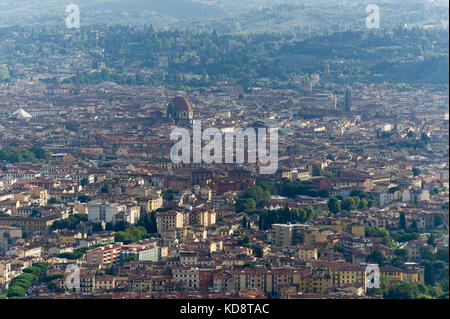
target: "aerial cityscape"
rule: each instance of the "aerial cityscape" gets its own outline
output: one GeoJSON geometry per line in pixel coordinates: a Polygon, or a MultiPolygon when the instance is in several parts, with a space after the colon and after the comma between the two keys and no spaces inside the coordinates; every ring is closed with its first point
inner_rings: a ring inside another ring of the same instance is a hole
{"type": "Polygon", "coordinates": [[[447,1],[417,0],[356,1],[310,0],[157,0],[113,1],[0,0],[0,305],[10,299],[436,299],[449,299],[449,38],[447,1]]]}

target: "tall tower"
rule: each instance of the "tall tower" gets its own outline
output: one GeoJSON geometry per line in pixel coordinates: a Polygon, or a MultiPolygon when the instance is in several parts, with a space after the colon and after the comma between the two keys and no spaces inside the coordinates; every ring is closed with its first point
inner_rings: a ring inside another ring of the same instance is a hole
{"type": "Polygon", "coordinates": [[[81,89],[81,85],[80,74],[79,69],[76,70],[75,80],[74,91],[75,95],[78,95],[80,93],[81,89]]]}
{"type": "Polygon", "coordinates": [[[80,94],[81,88],[80,69],[81,71],[81,56],[79,53],[73,63],[73,67],[75,71],[76,75],[75,73],[74,92],[75,96],[76,95],[80,94]]]}
{"type": "Polygon", "coordinates": [[[345,92],[344,103],[344,111],[349,113],[350,112],[352,111],[352,91],[350,87],[347,87],[345,92]]]}

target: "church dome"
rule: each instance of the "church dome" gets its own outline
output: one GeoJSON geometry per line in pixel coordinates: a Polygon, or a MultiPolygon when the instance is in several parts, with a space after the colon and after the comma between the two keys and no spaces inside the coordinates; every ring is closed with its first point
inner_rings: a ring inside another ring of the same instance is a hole
{"type": "Polygon", "coordinates": [[[177,113],[188,112],[192,111],[192,107],[190,103],[187,98],[183,97],[176,97],[171,100],[171,102],[173,105],[174,111],[177,113]]]}

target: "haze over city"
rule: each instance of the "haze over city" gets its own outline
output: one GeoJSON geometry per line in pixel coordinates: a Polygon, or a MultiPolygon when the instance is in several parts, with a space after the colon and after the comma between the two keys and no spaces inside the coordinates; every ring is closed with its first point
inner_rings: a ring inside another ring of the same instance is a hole
{"type": "Polygon", "coordinates": [[[280,299],[289,299],[294,308],[303,299],[448,299],[449,127],[448,1],[434,0],[335,1],[323,0],[78,0],[0,0],[0,305],[10,299],[168,299],[204,301],[179,304],[166,310],[182,315],[256,314],[282,316],[271,307],[280,299]],[[230,299],[237,301],[219,306],[208,301],[230,299]]]}

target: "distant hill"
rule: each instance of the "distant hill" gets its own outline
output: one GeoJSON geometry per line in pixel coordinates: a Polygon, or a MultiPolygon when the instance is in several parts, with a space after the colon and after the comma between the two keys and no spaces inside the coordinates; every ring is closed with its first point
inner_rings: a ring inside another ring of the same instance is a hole
{"type": "Polygon", "coordinates": [[[380,23],[382,28],[391,28],[401,25],[430,27],[448,25],[448,3],[444,0],[361,0],[357,1],[345,0],[76,0],[0,0],[0,25],[47,25],[64,26],[65,6],[74,3],[80,6],[81,25],[96,24],[150,25],[159,28],[168,28],[187,29],[195,31],[207,31],[216,30],[223,33],[252,32],[284,32],[299,29],[307,31],[316,30],[331,30],[351,28],[365,28],[365,20],[368,14],[364,11],[367,5],[373,3],[378,4],[380,8],[380,23]]]}
{"type": "Polygon", "coordinates": [[[93,24],[97,23],[114,24],[153,24],[152,18],[158,17],[156,24],[167,23],[172,23],[180,20],[197,18],[210,15],[220,15],[228,13],[219,6],[198,1],[192,0],[98,0],[94,1],[90,0],[69,1],[59,0],[24,0],[6,1],[0,0],[0,22],[7,25],[22,24],[55,24],[62,21],[66,15],[65,11],[65,7],[70,4],[75,3],[80,6],[80,14],[82,23],[93,24]]]}

